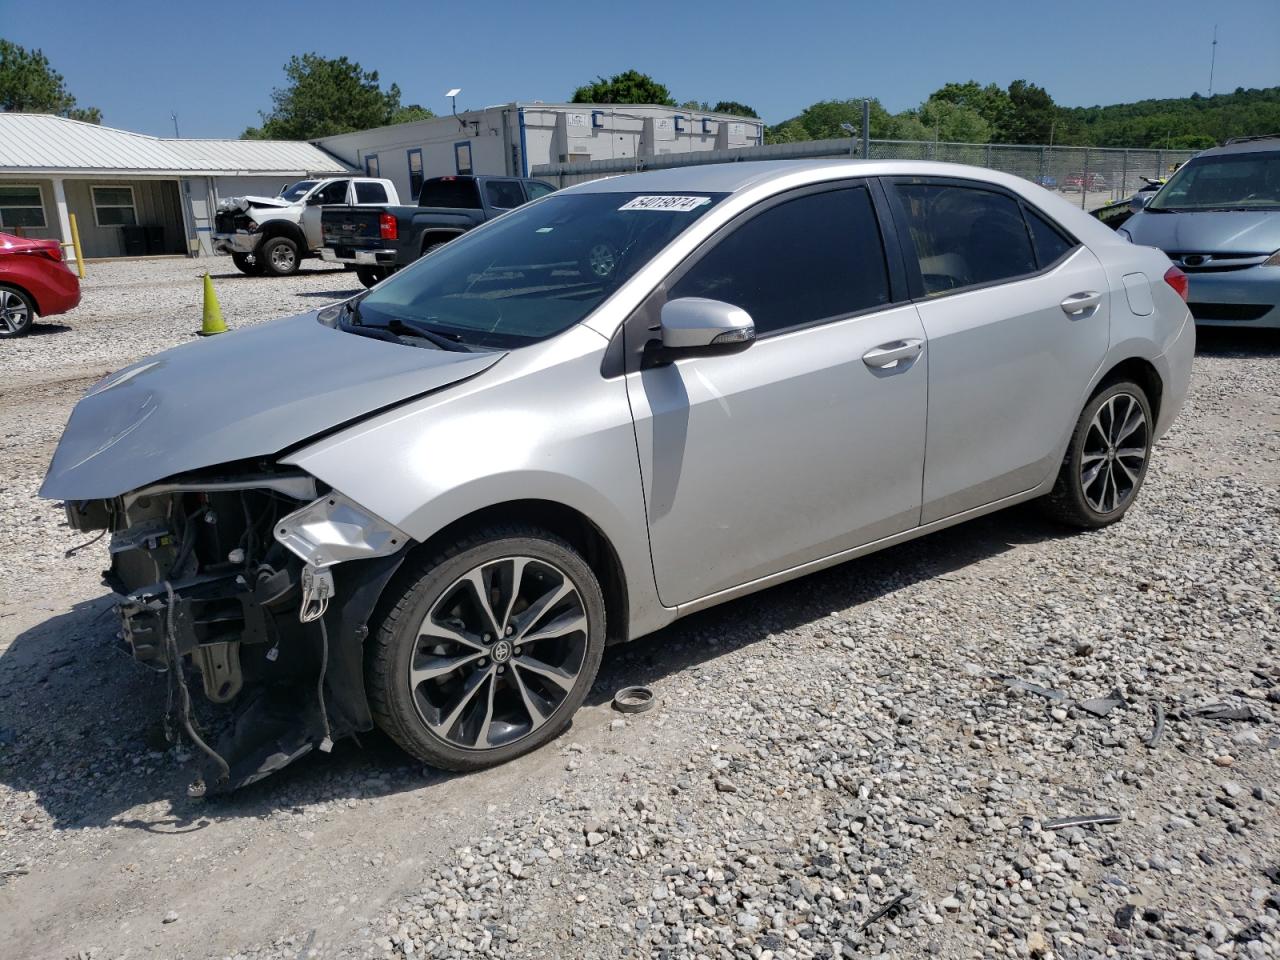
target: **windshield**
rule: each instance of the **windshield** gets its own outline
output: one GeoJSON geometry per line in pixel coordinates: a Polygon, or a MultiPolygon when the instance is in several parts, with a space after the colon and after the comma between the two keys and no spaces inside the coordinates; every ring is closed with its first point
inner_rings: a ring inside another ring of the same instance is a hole
{"type": "Polygon", "coordinates": [[[363,326],[393,328],[402,325],[424,329],[468,348],[511,349],[551,337],[579,322],[678,235],[721,200],[725,194],[665,195],[613,192],[555,195],[518,209],[430,254],[371,290],[358,304],[358,317],[363,326]]]}
{"type": "Polygon", "coordinates": [[[1148,209],[1157,211],[1243,209],[1280,209],[1280,150],[1215,156],[1191,160],[1178,171],[1150,203],[1148,209]]]}
{"type": "Polygon", "coordinates": [[[280,198],[291,202],[300,200],[320,181],[310,180],[304,180],[296,183],[284,189],[280,194],[280,198]]]}

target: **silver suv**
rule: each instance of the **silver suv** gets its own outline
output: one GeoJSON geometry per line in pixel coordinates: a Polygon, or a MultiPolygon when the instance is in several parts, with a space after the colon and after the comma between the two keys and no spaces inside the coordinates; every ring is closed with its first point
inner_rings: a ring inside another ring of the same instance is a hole
{"type": "Polygon", "coordinates": [[[126,639],[137,657],[169,671],[180,720],[209,757],[197,790],[235,787],[375,722],[422,761],[461,771],[501,762],[537,747],[564,729],[591,686],[605,646],[655,631],[688,613],[1018,502],[1040,497],[1054,514],[1081,528],[1117,522],[1135,501],[1156,441],[1176,417],[1187,390],[1194,344],[1183,275],[1158,251],[1129,244],[1064,200],[1015,177],[961,166],[904,162],[803,162],[709,165],[584,183],[511,211],[348,302],[168,351],[106,378],[76,406],[41,493],[64,501],[75,528],[111,530],[112,573],[126,639]],[[186,677],[197,672],[207,698],[230,705],[237,721],[217,740],[192,721],[186,677]],[[612,250],[610,270],[596,270],[593,250],[612,250]]]}

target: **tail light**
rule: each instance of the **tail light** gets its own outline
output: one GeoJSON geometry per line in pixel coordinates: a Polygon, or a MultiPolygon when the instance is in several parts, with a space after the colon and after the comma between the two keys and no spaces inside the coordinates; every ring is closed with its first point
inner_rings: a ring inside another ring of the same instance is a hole
{"type": "Polygon", "coordinates": [[[1171,265],[1164,275],[1164,279],[1185,302],[1188,298],[1188,289],[1189,283],[1187,275],[1176,265],[1171,265]]]}
{"type": "Polygon", "coordinates": [[[384,240],[394,240],[398,239],[398,225],[395,216],[384,212],[379,215],[380,238],[384,240]]]}

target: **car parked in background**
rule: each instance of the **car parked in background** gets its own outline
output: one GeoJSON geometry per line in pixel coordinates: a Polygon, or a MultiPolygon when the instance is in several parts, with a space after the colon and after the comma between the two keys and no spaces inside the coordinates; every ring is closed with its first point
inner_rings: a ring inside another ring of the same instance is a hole
{"type": "Polygon", "coordinates": [[[0,232],[0,338],[20,337],[28,333],[37,317],[65,313],[78,305],[81,297],[79,279],[64,262],[61,245],[57,240],[24,238],[0,232]]]}
{"type": "Polygon", "coordinates": [[[1078,174],[1066,177],[1061,188],[1063,192],[1080,192],[1087,189],[1089,192],[1106,190],[1108,186],[1105,176],[1099,173],[1086,174],[1078,174]]]}
{"type": "Polygon", "coordinates": [[[368,287],[482,223],[556,190],[546,181],[512,177],[459,175],[430,178],[423,183],[416,206],[331,207],[322,215],[323,259],[355,267],[360,281],[368,287]]]}
{"type": "Polygon", "coordinates": [[[1203,324],[1280,328],[1280,135],[1227,142],[1225,146],[1204,151],[1185,163],[1153,197],[1119,229],[1119,234],[1137,244],[1160,248],[1188,274],[1190,309],[1197,322],[1203,324]]]}
{"type": "Polygon", "coordinates": [[[363,177],[340,177],[301,181],[285,187],[276,198],[247,196],[231,198],[221,202],[215,218],[213,245],[216,252],[230,255],[237,268],[248,274],[288,275],[296,272],[302,260],[319,254],[321,247],[321,213],[327,205],[373,206],[399,203],[399,198],[392,180],[363,177]]]}
{"type": "Polygon", "coordinates": [[[74,408],[40,494],[65,501],[73,529],[109,529],[122,632],[136,654],[182,684],[187,662],[199,670],[207,697],[234,710],[197,786],[226,790],[376,723],[412,755],[438,767],[469,771],[529,752],[564,730],[591,687],[606,644],[643,636],[693,612],[1029,499],[1076,528],[1117,523],[1138,497],[1156,442],[1172,424],[1187,394],[1195,342],[1181,272],[1158,250],[1132,245],[1068,202],[1008,173],[935,162],[811,161],[729,163],[671,169],[582,183],[494,219],[347,302],[172,349],[101,381],[74,408]],[[608,271],[596,271],[592,250],[602,242],[616,253],[608,271]]]}

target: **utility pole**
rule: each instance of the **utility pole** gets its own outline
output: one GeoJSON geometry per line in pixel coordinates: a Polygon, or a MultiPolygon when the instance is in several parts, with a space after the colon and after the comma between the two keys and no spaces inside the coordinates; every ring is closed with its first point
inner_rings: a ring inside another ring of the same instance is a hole
{"type": "Polygon", "coordinates": [[[1217,36],[1218,27],[1216,23],[1214,26],[1213,38],[1211,46],[1212,51],[1208,93],[1209,97],[1213,96],[1214,74],[1214,70],[1216,63],[1216,47],[1218,43],[1217,36]]]}

